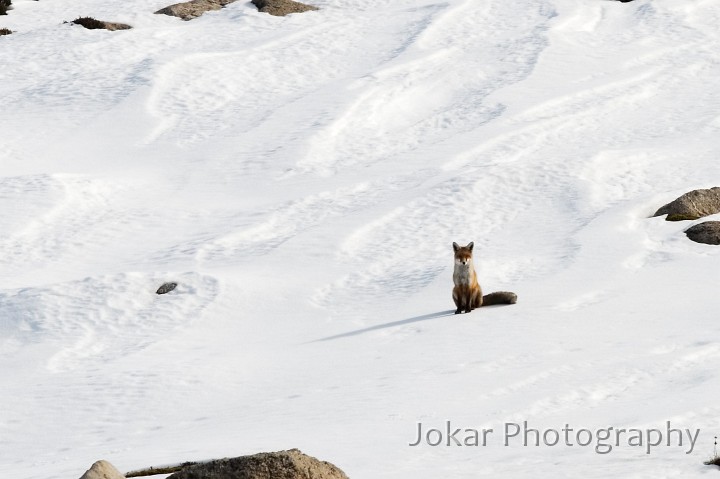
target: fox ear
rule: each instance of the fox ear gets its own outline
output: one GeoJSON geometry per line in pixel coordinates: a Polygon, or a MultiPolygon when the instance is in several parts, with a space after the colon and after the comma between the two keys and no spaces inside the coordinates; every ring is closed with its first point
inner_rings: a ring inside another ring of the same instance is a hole
{"type": "Polygon", "coordinates": [[[474,242],[470,242],[467,246],[468,249],[472,252],[474,246],[474,242]]]}
{"type": "Polygon", "coordinates": [[[459,248],[459,245],[455,242],[453,242],[453,248],[455,252],[457,252],[459,248]]]}

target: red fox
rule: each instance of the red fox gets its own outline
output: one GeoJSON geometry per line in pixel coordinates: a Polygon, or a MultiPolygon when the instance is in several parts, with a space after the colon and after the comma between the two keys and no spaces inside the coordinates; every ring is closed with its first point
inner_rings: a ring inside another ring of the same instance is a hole
{"type": "Polygon", "coordinates": [[[452,296],[457,308],[455,315],[464,312],[469,313],[474,309],[484,305],[503,304],[515,304],[517,300],[517,294],[510,292],[495,292],[483,296],[482,291],[477,279],[477,275],[473,263],[473,258],[472,254],[474,243],[470,242],[466,247],[460,247],[457,243],[453,242],[454,256],[454,270],[453,275],[454,287],[452,296]]]}

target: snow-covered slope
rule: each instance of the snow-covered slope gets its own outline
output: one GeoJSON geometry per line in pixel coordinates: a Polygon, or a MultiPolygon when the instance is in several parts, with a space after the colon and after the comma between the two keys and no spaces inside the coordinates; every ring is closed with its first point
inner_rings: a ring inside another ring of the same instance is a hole
{"type": "Polygon", "coordinates": [[[597,0],[316,0],[320,10],[281,18],[260,13],[243,0],[189,22],[151,13],[167,4],[159,0],[18,0],[0,25],[16,32],[0,39],[0,475],[7,478],[77,478],[95,459],[106,458],[122,469],[296,447],[338,465],[352,478],[698,477],[717,473],[702,464],[720,427],[720,327],[717,318],[720,248],[691,243],[682,232],[693,222],[669,223],[648,215],[687,190],[720,184],[720,4],[714,0],[637,0],[631,3],[597,0]],[[502,445],[503,424],[524,421],[537,428],[664,428],[668,420],[675,427],[702,430],[692,454],[684,447],[615,447],[610,454],[596,454],[592,447],[502,445]],[[473,242],[484,290],[514,290],[519,304],[453,316],[451,242],[473,242]],[[457,427],[496,429],[486,447],[411,447],[418,426],[444,428],[447,420],[457,427]],[[128,32],[91,31],[61,23],[83,15],[134,25],[128,32]],[[167,280],[180,283],[176,292],[157,297],[155,288],[167,280]]]}

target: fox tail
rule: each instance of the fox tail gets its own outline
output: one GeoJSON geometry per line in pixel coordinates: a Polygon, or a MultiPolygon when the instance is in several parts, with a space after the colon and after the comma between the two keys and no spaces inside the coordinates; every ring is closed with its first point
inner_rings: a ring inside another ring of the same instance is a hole
{"type": "Polygon", "coordinates": [[[499,304],[515,304],[517,301],[517,295],[512,292],[501,291],[499,292],[494,292],[483,296],[482,306],[494,305],[499,304]]]}

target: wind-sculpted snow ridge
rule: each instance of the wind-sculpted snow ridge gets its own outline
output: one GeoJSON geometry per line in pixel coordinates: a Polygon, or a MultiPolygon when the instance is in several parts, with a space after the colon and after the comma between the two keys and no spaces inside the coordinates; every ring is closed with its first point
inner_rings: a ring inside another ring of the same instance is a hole
{"type": "MultiPolygon", "coordinates": [[[[88,238],[88,232],[98,225],[107,222],[111,216],[113,221],[117,220],[109,200],[118,187],[102,181],[66,175],[34,175],[5,178],[0,178],[0,187],[4,193],[0,203],[9,212],[5,217],[11,220],[0,242],[0,262],[9,270],[24,269],[33,264],[50,262],[69,254],[76,254],[78,250],[86,248],[87,244],[80,246],[79,238],[88,238]]],[[[98,233],[106,237],[113,234],[111,228],[98,233]]]]}
{"type": "Polygon", "coordinates": [[[365,166],[398,157],[403,158],[421,149],[435,158],[438,150],[453,150],[472,132],[501,115],[505,109],[504,104],[486,100],[495,91],[524,79],[531,73],[540,54],[547,44],[547,24],[555,14],[550,4],[542,1],[528,2],[521,16],[511,5],[492,4],[488,6],[474,2],[461,2],[429,5],[412,12],[423,16],[406,31],[411,40],[367,76],[350,86],[351,101],[332,123],[320,129],[310,140],[311,149],[299,163],[300,168],[330,172],[357,165],[365,166]],[[496,67],[500,58],[506,67],[496,67]]]}
{"type": "Polygon", "coordinates": [[[201,317],[204,309],[215,299],[218,288],[216,279],[190,273],[178,275],[179,285],[172,294],[158,298],[153,290],[163,277],[157,274],[150,276],[138,272],[101,277],[90,277],[82,280],[47,286],[0,292],[0,308],[3,313],[2,329],[4,341],[14,345],[14,351],[25,343],[46,343],[48,350],[54,351],[47,361],[49,371],[62,371],[92,364],[97,367],[99,363],[131,355],[158,341],[162,340],[176,330],[201,317]]]}

